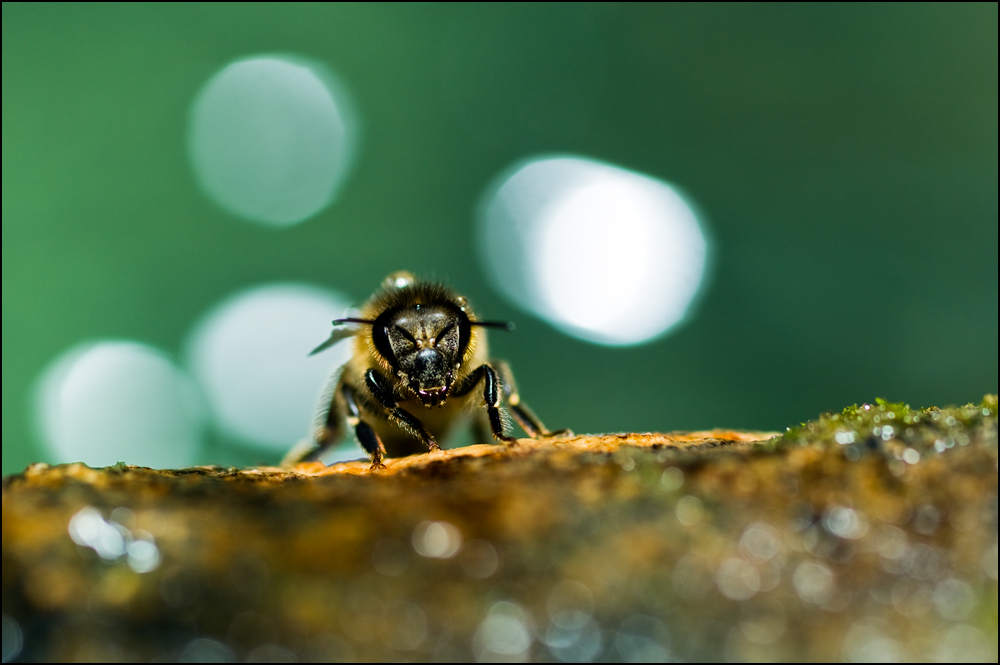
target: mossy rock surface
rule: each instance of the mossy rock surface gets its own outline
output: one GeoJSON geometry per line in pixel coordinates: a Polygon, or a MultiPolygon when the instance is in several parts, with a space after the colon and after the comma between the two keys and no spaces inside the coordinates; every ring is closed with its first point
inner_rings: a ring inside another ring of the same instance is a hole
{"type": "Polygon", "coordinates": [[[372,473],[367,462],[276,468],[155,470],[130,466],[36,465],[3,481],[3,579],[4,655],[27,660],[425,660],[536,661],[984,659],[997,660],[997,400],[990,395],[980,404],[950,409],[915,409],[882,401],[826,415],[782,434],[728,431],[588,436],[521,442],[513,447],[475,446],[387,461],[387,470],[372,473]]]}

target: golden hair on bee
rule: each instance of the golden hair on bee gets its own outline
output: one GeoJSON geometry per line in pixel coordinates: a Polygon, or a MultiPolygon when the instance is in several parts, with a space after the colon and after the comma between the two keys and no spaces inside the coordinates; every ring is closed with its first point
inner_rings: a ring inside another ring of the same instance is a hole
{"type": "Polygon", "coordinates": [[[480,441],[489,437],[511,444],[503,402],[519,425],[533,438],[559,435],[548,431],[520,399],[507,363],[489,358],[485,328],[514,329],[510,322],[478,321],[466,299],[442,284],[418,280],[409,272],[390,273],[380,288],[362,307],[358,317],[335,320],[333,334],[309,355],[321,352],[342,339],[354,337],[353,356],[333,378],[330,387],[324,394],[312,439],[292,449],[283,462],[285,466],[319,458],[350,426],[362,447],[372,456],[372,469],[384,468],[383,457],[415,453],[422,447],[434,451],[456,423],[471,415],[475,434],[480,441]]]}

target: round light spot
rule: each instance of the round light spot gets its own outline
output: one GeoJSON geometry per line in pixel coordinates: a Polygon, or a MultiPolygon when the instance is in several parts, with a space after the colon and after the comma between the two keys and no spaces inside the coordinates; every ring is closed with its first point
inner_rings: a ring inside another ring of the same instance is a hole
{"type": "Polygon", "coordinates": [[[234,61],[211,78],[198,94],[191,108],[189,138],[190,157],[197,181],[207,195],[222,208],[248,220],[281,227],[298,223],[316,214],[332,202],[353,158],[356,129],[345,93],[331,73],[317,63],[289,56],[259,56],[234,61]]]}
{"type": "Polygon", "coordinates": [[[854,432],[844,431],[839,431],[835,433],[834,437],[837,443],[843,445],[854,443],[856,438],[854,432]]]}
{"type": "Polygon", "coordinates": [[[562,580],[553,587],[548,597],[546,607],[550,617],[569,612],[578,612],[589,613],[593,611],[595,605],[592,592],[586,585],[572,580],[562,580]]]}
{"type": "Polygon", "coordinates": [[[218,641],[206,638],[198,638],[187,644],[181,652],[178,662],[183,663],[231,663],[236,662],[235,654],[228,646],[218,641]]]}
{"type": "Polygon", "coordinates": [[[986,552],[982,558],[982,565],[983,569],[990,578],[994,580],[998,580],[998,560],[1000,560],[1000,556],[998,556],[998,546],[995,542],[992,547],[986,552]]]}
{"type": "Polygon", "coordinates": [[[462,546],[462,537],[460,531],[453,525],[447,522],[422,522],[415,528],[412,538],[412,544],[419,555],[430,558],[450,558],[456,555],[462,546]]]}
{"type": "Polygon", "coordinates": [[[722,563],[717,571],[716,582],[721,593],[728,598],[735,601],[743,601],[753,597],[760,589],[760,577],[756,567],[740,558],[729,558],[722,563]]]}
{"type": "Polygon", "coordinates": [[[754,606],[740,624],[740,628],[745,638],[754,645],[767,646],[774,644],[785,634],[787,627],[787,620],[783,609],[780,604],[775,603],[763,608],[754,606]]]}
{"type": "Polygon", "coordinates": [[[569,611],[554,615],[544,637],[544,641],[555,658],[562,662],[590,663],[594,660],[600,652],[602,644],[602,636],[600,628],[591,615],[580,611],[569,611]]]}
{"type": "Polygon", "coordinates": [[[815,562],[807,561],[798,566],[793,575],[793,584],[798,595],[804,601],[819,604],[826,602],[832,595],[835,589],[835,580],[832,572],[825,566],[815,562]]]}
{"type": "Polygon", "coordinates": [[[23,634],[19,623],[14,619],[3,613],[2,618],[2,663],[14,662],[21,652],[23,647],[23,634]]]}
{"type": "Polygon", "coordinates": [[[748,558],[761,563],[769,561],[781,552],[781,545],[780,536],[775,529],[766,524],[760,523],[754,523],[745,530],[740,541],[740,551],[748,558]]]}
{"type": "Polygon", "coordinates": [[[865,520],[853,509],[835,506],[828,510],[823,519],[823,524],[827,531],[838,537],[845,539],[858,539],[864,536],[868,530],[868,526],[865,520]]]}
{"type": "Polygon", "coordinates": [[[633,615],[623,621],[615,638],[615,648],[622,662],[631,663],[654,663],[671,662],[675,659],[669,647],[670,641],[667,629],[658,619],[643,615],[633,615]]]}
{"type": "Polygon", "coordinates": [[[994,662],[997,658],[996,642],[987,637],[983,632],[972,626],[961,624],[949,628],[937,641],[935,651],[936,661],[943,663],[970,662],[994,662]]]}
{"type": "Polygon", "coordinates": [[[669,491],[675,491],[681,488],[684,482],[684,474],[679,468],[673,467],[669,467],[662,472],[660,482],[662,487],[669,491]]]}
{"type": "Polygon", "coordinates": [[[127,545],[128,563],[132,570],[140,574],[150,572],[158,567],[160,562],[160,556],[159,551],[155,544],[152,540],[134,540],[127,545]]]}
{"type": "Polygon", "coordinates": [[[855,663],[887,663],[902,662],[904,654],[899,643],[885,634],[880,628],[879,623],[867,620],[863,620],[855,623],[850,630],[844,640],[843,652],[844,660],[855,663]]]}
{"type": "Polygon", "coordinates": [[[205,414],[195,383],[162,352],[151,347],[130,341],[104,341],[79,345],[60,356],[44,371],[36,392],[36,416],[41,436],[55,462],[83,462],[92,466],[106,466],[121,462],[158,468],[176,468],[193,464],[203,438],[205,414]]]}
{"type": "Polygon", "coordinates": [[[704,597],[712,586],[714,580],[712,572],[704,561],[691,554],[687,554],[680,559],[672,572],[672,579],[674,587],[680,596],[693,600],[698,600],[704,597]]]}
{"type": "Polygon", "coordinates": [[[500,563],[500,558],[496,549],[488,542],[480,540],[473,540],[464,544],[461,551],[460,563],[464,572],[471,577],[478,579],[485,579],[491,576],[498,570],[500,563]]]}
{"type": "Polygon", "coordinates": [[[478,662],[524,662],[533,637],[529,628],[530,618],[521,607],[513,603],[502,601],[493,605],[485,618],[479,626],[473,639],[473,648],[478,662]]]}
{"type": "Polygon", "coordinates": [[[970,585],[958,579],[950,578],[938,584],[933,595],[934,605],[939,615],[944,619],[958,622],[967,618],[973,611],[977,602],[976,593],[970,585]]]}
{"type": "Polygon", "coordinates": [[[702,519],[704,515],[704,509],[702,503],[698,498],[691,496],[685,496],[678,501],[675,511],[678,521],[686,526],[693,526],[698,524],[702,519]]]}
{"type": "Polygon", "coordinates": [[[554,157],[529,160],[508,171],[484,198],[479,215],[479,244],[483,260],[496,286],[512,301],[568,334],[603,345],[630,345],[646,342],[659,336],[684,319],[703,279],[709,246],[693,208],[675,188],[665,182],[599,162],[575,157],[554,157]]]}
{"type": "Polygon", "coordinates": [[[330,335],[332,319],[344,316],[347,310],[347,300],[332,292],[301,284],[274,284],[247,290],[228,299],[209,312],[195,327],[188,340],[188,364],[205,391],[217,426],[226,434],[241,442],[283,451],[308,434],[316,413],[318,400],[333,371],[345,362],[351,352],[347,339],[320,355],[309,357],[308,353],[330,335]]]}
{"type": "Polygon", "coordinates": [[[381,623],[382,627],[383,640],[388,647],[402,651],[409,651],[417,649],[426,639],[428,635],[428,625],[426,615],[420,607],[411,603],[395,601],[385,607],[385,614],[381,623]]]}
{"type": "Polygon", "coordinates": [[[246,656],[246,662],[251,663],[295,663],[299,662],[295,654],[287,649],[275,644],[265,644],[255,648],[246,656]]]}

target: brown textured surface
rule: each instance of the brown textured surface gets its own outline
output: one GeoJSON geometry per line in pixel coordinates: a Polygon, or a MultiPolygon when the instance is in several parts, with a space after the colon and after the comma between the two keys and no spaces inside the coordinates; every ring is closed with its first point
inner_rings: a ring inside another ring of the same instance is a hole
{"type": "Polygon", "coordinates": [[[3,481],[3,604],[6,654],[8,625],[20,629],[25,660],[151,659],[460,660],[796,659],[997,657],[997,482],[996,399],[982,405],[949,412],[924,411],[894,438],[876,437],[871,414],[894,407],[886,404],[843,420],[827,417],[772,440],[767,433],[720,430],[693,433],[580,436],[541,442],[522,439],[515,447],[476,446],[388,461],[387,471],[370,473],[366,462],[301,465],[294,470],[201,468],[163,472],[138,467],[35,466],[3,481]],[[95,546],[77,545],[69,536],[70,518],[89,506],[136,539],[154,540],[161,561],[155,569],[138,573],[124,556],[98,556],[95,546]],[[855,431],[857,442],[845,446],[831,439],[843,430],[855,431]]]}
{"type": "Polygon", "coordinates": [[[575,453],[611,453],[623,446],[631,446],[643,448],[668,448],[677,450],[752,443],[776,437],[778,433],[739,431],[719,429],[699,432],[649,433],[628,433],[563,437],[539,440],[520,439],[515,446],[476,445],[395,459],[386,459],[386,470],[371,471],[369,464],[363,461],[348,462],[327,466],[319,462],[300,464],[294,471],[305,475],[318,476],[343,474],[358,475],[374,474],[379,475],[390,475],[406,472],[419,472],[429,467],[434,468],[440,465],[474,458],[509,459],[527,456],[536,451],[575,453]]]}

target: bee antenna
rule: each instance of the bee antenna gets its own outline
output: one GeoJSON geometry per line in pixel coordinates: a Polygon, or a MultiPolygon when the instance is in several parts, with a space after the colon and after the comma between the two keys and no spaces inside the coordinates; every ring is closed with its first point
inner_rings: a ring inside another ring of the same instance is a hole
{"type": "Polygon", "coordinates": [[[486,327],[500,329],[510,332],[514,331],[515,327],[514,322],[490,321],[475,321],[470,323],[471,326],[486,327]]]}
{"type": "Polygon", "coordinates": [[[375,320],[371,320],[356,318],[344,318],[342,319],[337,319],[332,321],[332,325],[336,326],[341,325],[347,323],[374,324],[375,320]]]}

